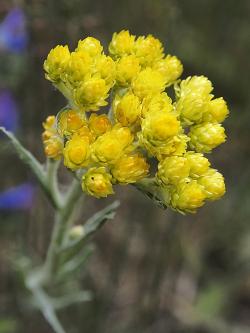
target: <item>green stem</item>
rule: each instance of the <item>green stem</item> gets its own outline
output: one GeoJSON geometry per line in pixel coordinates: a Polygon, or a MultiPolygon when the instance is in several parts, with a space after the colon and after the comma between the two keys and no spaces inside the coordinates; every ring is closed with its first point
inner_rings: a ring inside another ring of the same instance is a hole
{"type": "Polygon", "coordinates": [[[53,197],[57,204],[57,208],[60,208],[62,204],[62,199],[61,194],[58,187],[58,180],[57,176],[58,170],[60,164],[60,160],[56,161],[52,159],[48,158],[47,161],[46,165],[47,177],[47,185],[50,191],[52,197],[53,197]]]}
{"type": "Polygon", "coordinates": [[[70,189],[63,202],[61,208],[57,210],[55,218],[55,223],[53,231],[51,240],[47,254],[46,260],[44,266],[45,274],[48,281],[53,273],[54,273],[57,267],[58,257],[58,250],[61,246],[66,232],[68,223],[74,211],[75,206],[82,193],[80,185],[78,179],[73,179],[70,189]]]}

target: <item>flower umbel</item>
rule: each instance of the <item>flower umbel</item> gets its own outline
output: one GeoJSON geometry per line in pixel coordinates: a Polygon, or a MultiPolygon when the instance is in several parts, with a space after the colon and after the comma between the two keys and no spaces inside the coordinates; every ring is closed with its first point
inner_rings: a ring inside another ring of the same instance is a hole
{"type": "Polygon", "coordinates": [[[136,37],[126,30],[114,34],[108,48],[110,54],[105,54],[101,42],[91,36],[79,41],[76,49],[71,52],[68,47],[59,45],[52,49],[44,63],[46,77],[64,94],[69,104],[55,116],[48,117],[44,124],[43,140],[46,154],[49,158],[56,159],[63,158],[66,167],[81,176],[83,191],[98,198],[105,197],[114,193],[113,186],[120,184],[132,184],[152,197],[162,202],[162,206],[168,206],[182,213],[194,212],[208,200],[218,200],[225,192],[224,177],[216,170],[210,167],[210,161],[202,154],[209,153],[226,140],[225,130],[221,124],[230,113],[223,97],[215,98],[211,81],[204,76],[195,76],[180,80],[184,66],[176,56],[164,53],[163,44],[152,35],[136,37]],[[169,98],[168,87],[174,88],[176,98],[169,98]]]}

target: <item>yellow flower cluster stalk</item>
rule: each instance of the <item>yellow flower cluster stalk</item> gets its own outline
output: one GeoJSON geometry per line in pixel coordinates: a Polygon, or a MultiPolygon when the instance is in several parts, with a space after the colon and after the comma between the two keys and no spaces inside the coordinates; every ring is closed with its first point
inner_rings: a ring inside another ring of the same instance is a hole
{"type": "Polygon", "coordinates": [[[176,56],[165,54],[162,43],[151,35],[137,37],[124,30],[114,34],[108,48],[110,55],[105,55],[101,43],[91,36],[79,41],[76,49],[70,53],[68,46],[59,45],[52,49],[44,63],[46,76],[64,95],[68,101],[68,106],[61,110],[57,115],[48,117],[44,124],[43,138],[46,156],[56,159],[63,158],[64,164],[67,168],[80,174],[83,191],[98,198],[107,196],[114,193],[113,186],[117,184],[138,184],[145,179],[154,180],[152,191],[159,190],[162,194],[164,204],[182,213],[193,212],[204,204],[205,200],[217,200],[225,193],[224,177],[216,170],[211,168],[208,159],[202,154],[209,153],[226,140],[225,131],[221,124],[229,114],[226,102],[222,97],[214,99],[212,83],[205,76],[195,76],[180,80],[184,67],[176,56]],[[174,101],[170,97],[171,88],[175,95],[174,101]]]}

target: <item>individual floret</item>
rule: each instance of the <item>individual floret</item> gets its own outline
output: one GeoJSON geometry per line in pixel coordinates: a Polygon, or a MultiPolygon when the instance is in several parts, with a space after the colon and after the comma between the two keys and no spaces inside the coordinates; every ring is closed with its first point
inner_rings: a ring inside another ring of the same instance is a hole
{"type": "Polygon", "coordinates": [[[77,52],[72,52],[71,54],[63,75],[62,75],[65,82],[66,82],[74,88],[80,85],[87,75],[90,75],[91,71],[92,61],[91,57],[88,52],[82,50],[77,52]]]}
{"type": "Polygon", "coordinates": [[[134,155],[123,155],[114,165],[111,170],[113,176],[116,181],[120,183],[125,184],[134,183],[147,176],[149,170],[149,166],[145,159],[141,156],[137,154],[132,154],[134,155]]]}
{"type": "Polygon", "coordinates": [[[127,93],[121,97],[117,95],[113,103],[113,110],[114,116],[116,121],[120,123],[124,126],[128,126],[129,127],[136,124],[138,121],[141,115],[141,103],[139,98],[132,93],[129,92],[127,93]]]}
{"type": "Polygon", "coordinates": [[[209,161],[203,154],[194,152],[192,151],[190,151],[185,154],[190,166],[190,176],[193,178],[198,178],[206,173],[210,165],[210,163],[209,161]]]}
{"type": "Polygon", "coordinates": [[[131,35],[128,30],[122,30],[121,32],[113,34],[111,42],[109,45],[109,51],[111,55],[115,58],[118,58],[123,56],[132,54],[134,52],[135,36],[131,35]]]}
{"type": "Polygon", "coordinates": [[[60,80],[62,74],[64,74],[66,68],[69,60],[70,58],[70,54],[69,50],[67,46],[58,45],[50,51],[44,63],[44,69],[46,72],[46,78],[51,81],[55,82],[60,80]]]}
{"type": "Polygon", "coordinates": [[[174,153],[177,149],[179,145],[182,138],[177,135],[181,133],[181,127],[179,121],[174,114],[167,112],[162,112],[152,112],[148,113],[141,123],[141,131],[138,135],[141,145],[145,147],[151,155],[158,157],[162,155],[168,155],[174,153]]]}
{"type": "Polygon", "coordinates": [[[68,168],[72,170],[76,170],[80,168],[85,167],[89,164],[90,151],[90,147],[88,138],[86,137],[82,137],[78,135],[74,135],[70,140],[68,140],[63,151],[64,159],[64,165],[68,168]]]}
{"type": "Polygon", "coordinates": [[[181,182],[175,187],[173,187],[171,195],[171,204],[173,208],[182,213],[192,213],[196,212],[197,208],[201,207],[204,204],[206,196],[204,192],[203,188],[196,180],[192,180],[189,182],[181,182]]]}
{"type": "Polygon", "coordinates": [[[103,48],[100,42],[100,41],[95,38],[91,37],[88,37],[82,40],[79,40],[78,45],[76,49],[76,51],[83,51],[88,53],[91,57],[95,57],[102,54],[103,48]]]}
{"type": "Polygon", "coordinates": [[[135,53],[139,60],[141,65],[145,67],[148,66],[152,66],[152,64],[160,59],[162,59],[164,55],[162,43],[156,38],[151,35],[147,35],[149,36],[142,36],[138,37],[135,43],[135,53]]]}
{"type": "Polygon", "coordinates": [[[133,136],[130,130],[126,127],[114,126],[111,131],[109,131],[102,135],[98,137],[92,147],[92,156],[93,160],[102,164],[113,164],[124,154],[134,149],[131,145],[133,141],[133,136]]]}
{"type": "Polygon", "coordinates": [[[107,101],[106,101],[110,87],[106,85],[106,83],[104,79],[98,78],[93,77],[85,81],[75,90],[75,94],[74,95],[76,103],[86,111],[98,111],[101,106],[103,106],[107,105],[107,101]]]}
{"type": "Polygon", "coordinates": [[[83,191],[97,198],[106,197],[111,194],[113,194],[112,181],[111,183],[112,178],[111,174],[110,174],[106,171],[105,167],[94,167],[92,168],[91,168],[83,175],[82,180],[82,187],[83,191]]]}
{"type": "Polygon", "coordinates": [[[216,124],[210,123],[204,123],[195,126],[191,126],[189,134],[190,140],[189,144],[191,148],[198,152],[209,153],[211,152],[211,150],[223,143],[226,139],[225,130],[220,124],[214,123],[216,124]]]}
{"type": "Polygon", "coordinates": [[[94,69],[93,74],[95,77],[99,77],[105,80],[107,86],[112,87],[115,83],[116,71],[116,67],[115,63],[112,59],[111,57],[103,55],[96,57],[94,64],[94,69]]]}
{"type": "Polygon", "coordinates": [[[117,62],[116,67],[116,78],[117,84],[122,86],[126,86],[130,85],[133,78],[140,72],[141,68],[139,61],[137,57],[133,55],[127,55],[129,56],[124,56],[120,58],[117,62]]]}
{"type": "Polygon", "coordinates": [[[166,86],[166,82],[163,76],[158,72],[150,68],[147,68],[143,70],[132,80],[132,89],[135,95],[142,99],[148,96],[152,96],[158,93],[159,93],[163,92],[166,86]]]}
{"type": "Polygon", "coordinates": [[[165,112],[163,113],[169,112],[174,113],[175,111],[172,102],[171,98],[168,96],[166,92],[161,93],[151,96],[149,96],[143,99],[142,104],[142,117],[144,117],[145,118],[148,113],[154,113],[165,112]]]}
{"type": "Polygon", "coordinates": [[[164,159],[158,164],[158,168],[157,177],[159,183],[165,185],[176,184],[188,177],[189,175],[190,170],[190,166],[189,162],[187,158],[183,156],[171,156],[164,159]]]}
{"type": "Polygon", "coordinates": [[[211,168],[207,170],[207,171],[203,176],[198,179],[198,183],[202,186],[203,186],[206,197],[210,200],[217,200],[221,198],[225,193],[226,189],[225,188],[224,178],[222,174],[217,171],[217,170],[211,168]]]}
{"type": "Polygon", "coordinates": [[[210,94],[213,88],[211,83],[206,77],[202,76],[195,76],[193,77],[189,77],[185,80],[181,81],[179,94],[179,98],[176,104],[177,111],[179,112],[183,125],[188,125],[197,124],[201,122],[204,114],[208,111],[208,105],[213,96],[210,94]]]}
{"type": "Polygon", "coordinates": [[[84,116],[83,114],[76,111],[76,110],[65,108],[65,109],[59,112],[57,116],[57,130],[59,134],[63,137],[64,136],[68,137],[80,130],[85,124],[86,126],[86,121],[84,116]]]}
{"type": "Polygon", "coordinates": [[[154,63],[153,68],[162,74],[166,81],[167,86],[168,86],[174,83],[181,75],[183,71],[183,66],[180,60],[175,56],[167,55],[165,58],[158,61],[154,63]]]}
{"type": "Polygon", "coordinates": [[[227,105],[225,101],[222,97],[218,98],[217,98],[210,101],[208,105],[207,111],[203,116],[203,120],[207,122],[215,122],[222,123],[225,119],[228,116],[229,112],[227,105]]]}
{"type": "Polygon", "coordinates": [[[59,136],[56,129],[56,120],[55,116],[48,116],[45,122],[43,123],[44,131],[42,135],[43,142],[44,146],[44,151],[47,157],[50,158],[57,160],[61,158],[63,149],[63,140],[59,136]]]}

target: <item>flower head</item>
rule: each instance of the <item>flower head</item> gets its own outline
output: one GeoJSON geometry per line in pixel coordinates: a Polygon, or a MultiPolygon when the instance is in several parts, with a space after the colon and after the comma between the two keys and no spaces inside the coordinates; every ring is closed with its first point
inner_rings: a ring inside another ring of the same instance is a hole
{"type": "Polygon", "coordinates": [[[162,206],[171,208],[182,213],[194,212],[208,200],[218,200],[225,192],[224,177],[216,170],[211,168],[209,160],[202,153],[208,153],[226,140],[225,129],[221,124],[230,113],[223,97],[215,98],[211,81],[203,75],[188,77],[182,80],[183,65],[176,56],[164,53],[163,43],[152,35],[135,37],[127,29],[113,34],[109,47],[109,53],[105,54],[103,47],[99,40],[93,37],[88,37],[79,41],[76,49],[71,52],[68,47],[59,45],[50,51],[44,63],[46,77],[67,98],[67,106],[61,109],[56,116],[51,116],[43,123],[44,131],[42,135],[45,153],[50,158],[59,159],[63,156],[64,165],[72,171],[82,176],[82,187],[83,191],[97,198],[105,197],[113,193],[113,184],[133,184],[162,206]]]}

